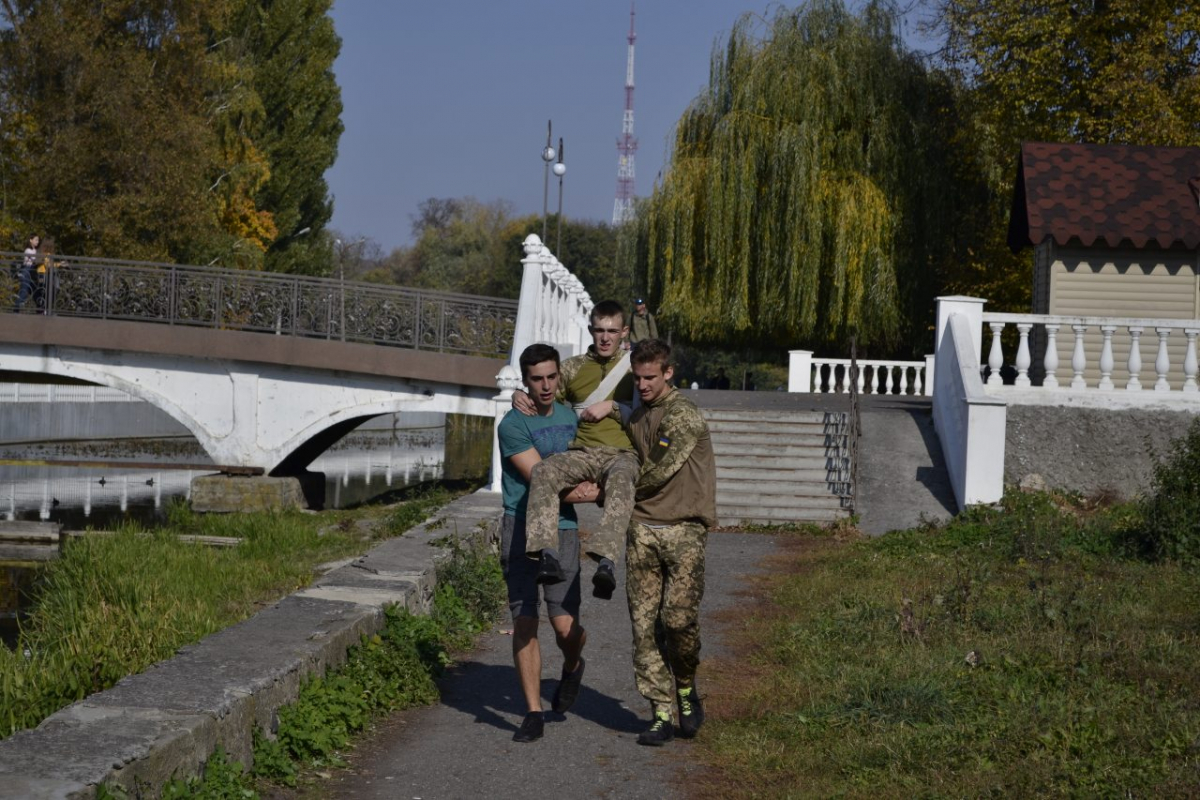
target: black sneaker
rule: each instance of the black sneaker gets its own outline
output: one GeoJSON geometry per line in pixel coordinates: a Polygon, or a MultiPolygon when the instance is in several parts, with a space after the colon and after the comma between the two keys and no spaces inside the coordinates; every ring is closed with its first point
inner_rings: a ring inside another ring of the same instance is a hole
{"type": "Polygon", "coordinates": [[[544,717],[542,712],[528,712],[525,716],[518,730],[513,737],[513,742],[525,743],[529,743],[542,738],[544,730],[544,717]]]}
{"type": "Polygon", "coordinates": [[[639,745],[656,746],[661,746],[674,739],[674,727],[669,715],[664,714],[656,714],[654,721],[648,729],[640,734],[637,741],[639,745]]]}
{"type": "Polygon", "coordinates": [[[602,559],[592,578],[593,586],[593,597],[605,600],[611,600],[616,586],[616,581],[612,562],[607,559],[602,559]]]}
{"type": "Polygon", "coordinates": [[[539,566],[535,581],[540,584],[552,584],[561,582],[565,580],[565,574],[555,553],[547,549],[543,550],[539,562],[539,566]]]}
{"type": "Polygon", "coordinates": [[[552,710],[557,713],[564,713],[570,709],[576,700],[580,689],[586,661],[581,657],[577,668],[574,672],[568,673],[564,670],[559,683],[552,698],[552,710]]]}
{"type": "Polygon", "coordinates": [[[704,720],[704,711],[702,702],[694,685],[677,691],[677,697],[679,713],[679,734],[681,738],[691,738],[695,737],[704,720]]]}

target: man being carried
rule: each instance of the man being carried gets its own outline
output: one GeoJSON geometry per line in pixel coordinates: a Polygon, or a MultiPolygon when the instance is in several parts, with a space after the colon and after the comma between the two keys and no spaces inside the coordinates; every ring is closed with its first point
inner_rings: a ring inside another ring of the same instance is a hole
{"type": "MultiPolygon", "coordinates": [[[[628,355],[622,352],[621,343],[628,331],[622,306],[615,301],[603,301],[592,308],[589,329],[594,341],[586,353],[563,361],[560,397],[573,405],[580,415],[578,432],[568,451],[540,462],[532,472],[527,517],[527,552],[532,559],[540,557],[538,581],[551,583],[566,579],[561,566],[561,554],[556,551],[556,520],[560,494],[587,480],[602,486],[604,511],[599,528],[589,539],[587,553],[600,562],[593,577],[593,596],[610,600],[616,585],[615,567],[633,506],[633,486],[640,464],[620,423],[608,416],[609,400],[628,403],[632,400],[632,381],[628,374],[628,355]]],[[[528,398],[514,392],[513,406],[528,414],[528,398]]]]}
{"type": "MultiPolygon", "coordinates": [[[[544,723],[540,689],[541,657],[537,635],[539,594],[536,578],[537,565],[525,557],[525,519],[528,484],[531,469],[544,458],[563,451],[576,434],[576,416],[571,409],[555,401],[560,375],[559,353],[546,344],[534,344],[524,350],[519,358],[522,377],[536,413],[530,416],[511,410],[497,427],[502,459],[502,496],[505,513],[502,524],[500,557],[513,619],[513,658],[528,711],[513,739],[518,742],[531,742],[542,737],[544,723]]],[[[562,714],[571,707],[579,691],[585,664],[581,654],[587,635],[578,622],[580,605],[579,544],[576,516],[573,506],[556,507],[556,543],[566,580],[543,587],[548,617],[564,660],[561,679],[552,701],[553,710],[562,714]]],[[[568,502],[591,502],[599,491],[594,485],[586,484],[564,500],[568,502]]]]}
{"type": "Polygon", "coordinates": [[[670,385],[673,374],[670,345],[653,338],[635,345],[631,355],[634,380],[642,405],[629,416],[626,424],[632,444],[642,461],[635,492],[636,501],[627,533],[627,594],[633,631],[635,676],[638,690],[652,705],[654,718],[650,727],[639,736],[638,744],[659,746],[673,739],[672,708],[678,703],[680,737],[693,738],[705,718],[695,681],[700,649],[699,612],[704,586],[704,564],[707,530],[717,524],[715,462],[708,428],[697,407],[670,385]],[[660,644],[654,632],[659,619],[664,633],[660,644]]]}

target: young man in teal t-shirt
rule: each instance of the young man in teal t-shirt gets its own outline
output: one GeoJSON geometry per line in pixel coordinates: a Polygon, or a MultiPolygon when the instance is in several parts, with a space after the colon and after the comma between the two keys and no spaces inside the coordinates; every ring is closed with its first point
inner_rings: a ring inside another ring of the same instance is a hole
{"type": "MultiPolygon", "coordinates": [[[[518,742],[532,742],[542,736],[544,724],[540,690],[541,656],[537,637],[539,600],[538,563],[525,557],[526,539],[525,518],[531,469],[545,457],[565,451],[576,435],[577,419],[573,409],[555,401],[559,380],[560,361],[558,351],[546,344],[534,344],[524,350],[519,359],[523,381],[536,409],[533,416],[510,410],[499,425],[498,434],[502,464],[502,497],[504,509],[500,554],[514,626],[513,635],[514,662],[528,711],[513,739],[518,742]]],[[[542,585],[548,616],[564,659],[562,676],[551,703],[554,711],[562,714],[570,708],[579,692],[585,664],[581,654],[587,634],[579,624],[580,597],[578,524],[572,502],[593,502],[599,493],[595,484],[584,484],[567,494],[560,506],[558,531],[560,562],[566,575],[563,582],[542,585]]]]}

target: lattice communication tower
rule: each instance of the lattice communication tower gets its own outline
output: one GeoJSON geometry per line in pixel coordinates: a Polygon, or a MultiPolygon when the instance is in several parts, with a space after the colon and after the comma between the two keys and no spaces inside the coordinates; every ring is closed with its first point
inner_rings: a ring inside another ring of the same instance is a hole
{"type": "Polygon", "coordinates": [[[634,135],[634,51],[636,36],[634,24],[635,11],[631,2],[630,27],[628,38],[627,69],[625,87],[625,102],[621,137],[617,140],[618,162],[617,183],[613,214],[613,224],[618,225],[631,220],[633,216],[633,203],[635,179],[635,158],[638,142],[634,135]]]}

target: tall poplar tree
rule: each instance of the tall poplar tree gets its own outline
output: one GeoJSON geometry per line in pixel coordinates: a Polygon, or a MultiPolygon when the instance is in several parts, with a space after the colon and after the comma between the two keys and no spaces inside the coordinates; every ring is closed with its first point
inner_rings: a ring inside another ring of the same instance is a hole
{"type": "Polygon", "coordinates": [[[324,174],[336,159],[338,142],[343,129],[341,96],[332,67],[342,45],[329,14],[333,0],[241,0],[245,4],[236,24],[253,64],[252,85],[263,106],[265,118],[256,142],[268,161],[271,174],[256,194],[257,207],[270,210],[278,232],[266,253],[266,269],[311,274],[327,273],[333,260],[329,237],[323,235],[333,211],[324,174]]]}
{"type": "Polygon", "coordinates": [[[874,2],[853,15],[837,0],[816,0],[794,10],[780,9],[770,21],[747,15],[736,24],[724,47],[714,50],[709,83],[678,122],[670,161],[662,182],[638,212],[638,263],[661,320],[695,343],[758,343],[782,346],[840,342],[851,329],[880,349],[895,345],[909,327],[923,331],[942,262],[949,257],[954,232],[948,104],[953,103],[953,86],[928,70],[900,41],[892,7],[874,2]]]}

